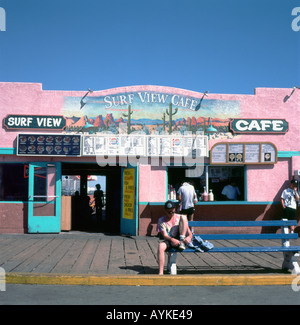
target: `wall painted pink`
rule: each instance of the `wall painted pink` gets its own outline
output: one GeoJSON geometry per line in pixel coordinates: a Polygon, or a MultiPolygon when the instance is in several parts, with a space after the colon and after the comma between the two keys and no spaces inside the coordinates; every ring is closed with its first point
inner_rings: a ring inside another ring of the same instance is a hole
{"type": "MultiPolygon", "coordinates": [[[[299,151],[300,135],[299,129],[300,103],[300,90],[296,89],[292,94],[292,89],[272,88],[256,88],[253,95],[225,94],[217,94],[209,93],[209,99],[240,100],[241,118],[255,118],[286,119],[289,124],[289,130],[286,134],[278,135],[241,135],[225,141],[242,142],[264,142],[269,141],[275,144],[279,151],[299,151]]],[[[83,96],[87,91],[68,91],[42,90],[42,84],[34,83],[12,83],[0,82],[0,115],[2,120],[8,114],[60,115],[65,96],[83,96]]],[[[300,169],[300,157],[280,159],[277,164],[269,166],[247,166],[247,192],[249,201],[271,201],[279,199],[280,190],[287,184],[287,180],[291,177],[294,169],[300,169]]],[[[139,169],[139,200],[143,202],[163,202],[166,198],[166,173],[164,167],[156,168],[146,165],[141,165],[139,169]]],[[[89,96],[101,96],[123,92],[144,91],[167,92],[180,95],[201,98],[203,93],[168,87],[156,86],[132,86],[96,91],[89,96]]],[[[0,130],[0,148],[11,148],[15,147],[16,132],[8,131],[3,126],[0,130]]],[[[210,148],[221,140],[213,139],[209,143],[210,148]]],[[[20,159],[15,157],[2,157],[2,161],[8,159],[11,161],[20,159]]],[[[35,160],[45,160],[45,157],[32,159],[35,160]]]]}

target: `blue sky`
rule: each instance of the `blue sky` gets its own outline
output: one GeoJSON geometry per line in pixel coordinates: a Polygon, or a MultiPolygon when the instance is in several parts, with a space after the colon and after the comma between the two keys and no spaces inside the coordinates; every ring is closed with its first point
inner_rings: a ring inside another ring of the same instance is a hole
{"type": "Polygon", "coordinates": [[[155,85],[175,87],[201,92],[208,90],[212,93],[253,94],[256,87],[268,87],[289,88],[300,84],[300,32],[292,31],[291,24],[294,18],[291,14],[293,8],[300,7],[300,1],[290,0],[112,0],[0,0],[0,7],[5,9],[6,17],[6,32],[0,32],[0,81],[15,82],[37,82],[43,84],[43,89],[50,90],[99,90],[132,85],[155,85]]]}

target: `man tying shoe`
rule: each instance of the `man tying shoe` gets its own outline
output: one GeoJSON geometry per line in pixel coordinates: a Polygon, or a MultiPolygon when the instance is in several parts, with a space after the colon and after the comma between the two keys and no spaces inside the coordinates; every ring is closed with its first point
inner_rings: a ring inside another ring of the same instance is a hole
{"type": "Polygon", "coordinates": [[[164,204],[166,215],[162,217],[158,220],[158,232],[161,239],[164,239],[159,244],[158,249],[158,253],[159,275],[163,275],[163,272],[165,260],[165,253],[167,249],[172,247],[176,248],[180,251],[184,250],[186,245],[190,243],[192,238],[192,234],[188,226],[187,216],[183,215],[175,214],[175,203],[172,201],[168,201],[164,204]]]}

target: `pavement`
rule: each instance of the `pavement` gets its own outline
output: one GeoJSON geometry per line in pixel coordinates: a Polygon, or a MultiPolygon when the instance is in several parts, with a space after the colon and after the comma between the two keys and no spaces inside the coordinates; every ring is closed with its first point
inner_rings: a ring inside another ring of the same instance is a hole
{"type": "MultiPolygon", "coordinates": [[[[157,253],[158,237],[136,237],[97,233],[77,232],[71,231],[58,234],[0,234],[0,271],[5,272],[5,283],[24,284],[95,285],[170,286],[229,286],[252,285],[290,285],[296,276],[281,271],[281,266],[283,259],[283,254],[279,252],[259,253],[179,253],[177,259],[177,275],[158,275],[157,253]]],[[[215,246],[237,245],[237,241],[231,240],[229,241],[213,241],[215,246]]],[[[247,240],[244,244],[248,246],[258,246],[267,244],[256,240],[247,240]]],[[[300,239],[291,241],[291,245],[300,245],[300,239]]],[[[273,240],[270,240],[270,245],[276,245],[273,240]]]]}

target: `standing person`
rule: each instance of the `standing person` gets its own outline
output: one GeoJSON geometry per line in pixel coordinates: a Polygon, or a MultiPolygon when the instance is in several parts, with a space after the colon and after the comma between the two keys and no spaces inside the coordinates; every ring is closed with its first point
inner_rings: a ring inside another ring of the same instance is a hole
{"type": "Polygon", "coordinates": [[[221,194],[225,196],[226,200],[230,200],[233,201],[238,200],[238,196],[242,195],[241,194],[239,189],[237,185],[234,181],[231,180],[229,184],[224,187],[221,194]]]}
{"type": "MultiPolygon", "coordinates": [[[[177,195],[178,193],[178,198],[181,203],[181,209],[180,213],[183,214],[187,215],[188,222],[189,221],[193,221],[194,218],[194,214],[195,210],[194,205],[197,201],[197,197],[194,186],[189,183],[187,179],[178,190],[177,195]]],[[[193,229],[190,230],[193,232],[193,229]]]]}
{"type": "Polygon", "coordinates": [[[169,248],[173,247],[181,251],[185,249],[185,245],[189,244],[192,238],[192,234],[188,226],[187,218],[183,215],[179,215],[175,213],[175,203],[169,200],[165,204],[164,208],[165,208],[166,215],[162,217],[158,220],[158,229],[159,236],[164,240],[159,243],[158,249],[158,253],[159,275],[163,275],[163,272],[165,260],[165,251],[169,248]]]}
{"type": "MultiPolygon", "coordinates": [[[[296,220],[297,208],[297,203],[299,200],[299,195],[297,191],[298,181],[296,180],[291,180],[290,185],[290,187],[286,189],[282,192],[281,198],[281,202],[283,209],[283,215],[285,219],[292,220],[296,220]]],[[[291,225],[291,233],[293,233],[295,227],[291,225]]]]}
{"type": "Polygon", "coordinates": [[[102,192],[100,184],[96,184],[96,190],[94,192],[95,205],[96,209],[96,214],[98,221],[100,221],[102,217],[103,198],[103,190],[102,192]]]}

